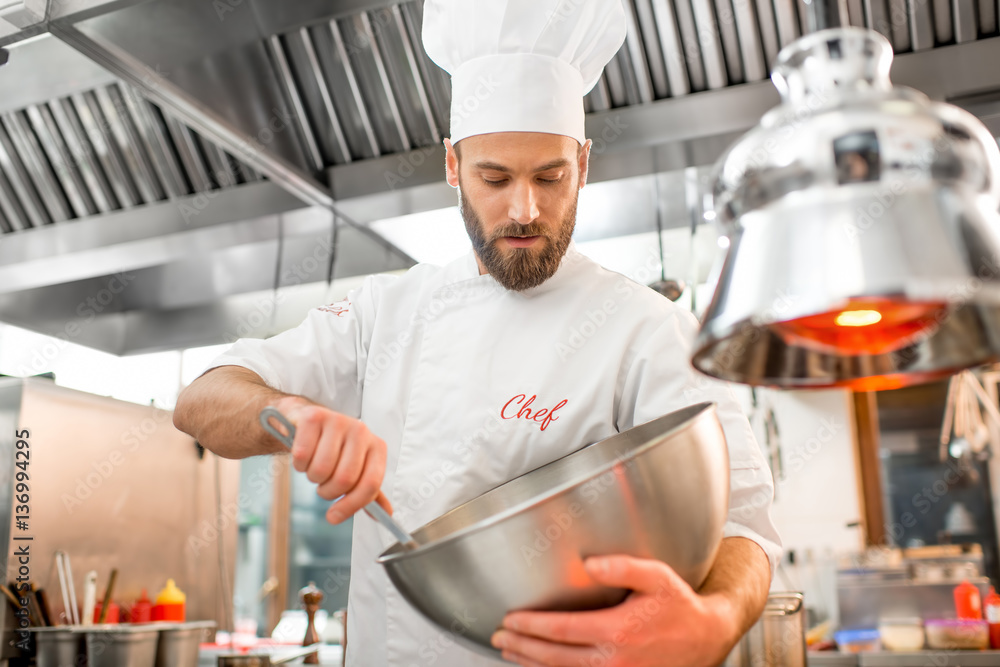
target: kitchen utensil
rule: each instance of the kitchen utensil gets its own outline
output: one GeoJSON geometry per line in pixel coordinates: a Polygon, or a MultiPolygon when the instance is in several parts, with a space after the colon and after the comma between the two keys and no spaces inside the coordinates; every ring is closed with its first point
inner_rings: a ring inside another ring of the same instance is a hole
{"type": "Polygon", "coordinates": [[[683,281],[676,279],[667,279],[665,272],[665,255],[662,234],[662,212],[663,204],[659,186],[659,178],[656,179],[657,186],[656,195],[657,199],[656,214],[657,237],[661,270],[661,275],[660,279],[648,285],[653,290],[672,301],[677,301],[683,293],[685,286],[683,281]]]}
{"type": "Polygon", "coordinates": [[[73,582],[71,566],[69,555],[63,551],[55,551],[56,565],[62,592],[64,607],[64,614],[69,624],[76,625],[80,624],[79,611],[76,605],[75,587],[73,582]]]}
{"type": "Polygon", "coordinates": [[[409,552],[397,543],[377,558],[401,594],[426,617],[468,647],[496,658],[497,654],[488,641],[508,611],[519,609],[575,610],[617,605],[627,594],[626,590],[595,585],[582,565],[587,556],[621,554],[663,560],[694,588],[699,588],[713,564],[728,511],[729,463],[725,438],[713,403],[702,403],[679,410],[589,446],[514,479],[450,511],[418,529],[413,535],[421,546],[409,552]]]}
{"type": "Polygon", "coordinates": [[[96,605],[97,571],[91,570],[85,575],[84,586],[84,592],[81,625],[86,626],[94,625],[94,612],[96,605]]]}
{"type": "Polygon", "coordinates": [[[14,611],[18,612],[22,607],[18,598],[7,586],[0,585],[0,589],[13,607],[14,611]]]}
{"type": "Polygon", "coordinates": [[[47,623],[43,614],[35,593],[35,583],[28,581],[28,590],[22,593],[27,600],[27,605],[29,614],[29,618],[32,624],[43,628],[47,623]]]}
{"type": "Polygon", "coordinates": [[[180,623],[165,622],[155,624],[159,629],[159,638],[157,643],[155,667],[198,667],[199,661],[199,646],[205,635],[217,626],[215,621],[192,621],[180,623]]]}
{"type": "Polygon", "coordinates": [[[49,626],[53,625],[51,612],[49,606],[45,590],[40,588],[34,588],[33,592],[42,622],[43,626],[49,626]]]}
{"type": "Polygon", "coordinates": [[[114,567],[111,571],[107,587],[104,594],[98,623],[104,623],[108,613],[108,610],[112,603],[112,596],[118,572],[114,567]]]}
{"type": "Polygon", "coordinates": [[[266,667],[285,663],[300,657],[317,653],[321,645],[318,643],[276,658],[263,654],[223,655],[218,656],[217,663],[217,667],[266,667]]]}
{"type": "MultiPolygon", "coordinates": [[[[279,411],[270,407],[262,409],[259,417],[259,421],[266,431],[276,438],[289,449],[291,449],[296,429],[279,411]],[[272,417],[287,430],[287,435],[282,434],[269,422],[272,417]]],[[[418,546],[413,537],[397,524],[377,502],[373,501],[365,505],[365,510],[377,521],[390,531],[400,544],[407,548],[414,548],[418,546]]]]}
{"type": "MultiPolygon", "coordinates": [[[[307,614],[307,626],[302,645],[309,646],[319,642],[319,635],[316,629],[315,621],[315,617],[324,596],[322,591],[315,586],[314,582],[310,581],[307,586],[299,591],[299,596],[307,614]]],[[[307,656],[304,661],[305,664],[319,664],[318,654],[314,653],[307,656]]]]}

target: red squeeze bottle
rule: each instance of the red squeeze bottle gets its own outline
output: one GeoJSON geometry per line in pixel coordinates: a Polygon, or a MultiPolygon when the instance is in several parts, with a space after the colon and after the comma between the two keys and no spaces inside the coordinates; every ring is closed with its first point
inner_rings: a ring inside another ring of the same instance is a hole
{"type": "Polygon", "coordinates": [[[142,589],[140,599],[136,600],[131,609],[130,618],[130,623],[147,623],[151,621],[152,617],[152,605],[148,597],[146,589],[142,589]]]}
{"type": "Polygon", "coordinates": [[[175,582],[171,579],[167,579],[167,585],[159,592],[152,610],[152,620],[157,621],[174,621],[183,622],[185,619],[185,595],[181,590],[176,587],[175,582]]]}
{"type": "MultiPolygon", "coordinates": [[[[105,623],[112,624],[120,623],[120,610],[119,605],[112,601],[109,605],[107,614],[105,619],[105,623]]],[[[95,607],[93,620],[94,624],[98,622],[103,604],[103,600],[96,602],[95,607]]]]}
{"type": "Polygon", "coordinates": [[[997,595],[995,589],[991,586],[987,597],[984,602],[984,610],[989,629],[990,646],[995,649],[1000,648],[1000,595],[997,595]]]}
{"type": "Polygon", "coordinates": [[[983,618],[982,613],[982,602],[980,593],[977,587],[973,585],[967,580],[963,580],[953,591],[957,618],[961,620],[980,620],[983,618]]]}

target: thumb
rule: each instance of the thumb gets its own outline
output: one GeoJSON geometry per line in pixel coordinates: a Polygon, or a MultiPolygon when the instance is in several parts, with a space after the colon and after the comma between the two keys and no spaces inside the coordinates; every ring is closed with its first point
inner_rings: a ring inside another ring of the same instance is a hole
{"type": "Polygon", "coordinates": [[[393,509],[391,504],[389,500],[385,494],[380,490],[375,500],[389,515],[393,515],[393,509]]]}
{"type": "Polygon", "coordinates": [[[693,593],[693,589],[668,565],[659,560],[633,557],[624,555],[589,557],[584,564],[586,569],[595,582],[606,586],[622,588],[666,598],[693,593]]]}

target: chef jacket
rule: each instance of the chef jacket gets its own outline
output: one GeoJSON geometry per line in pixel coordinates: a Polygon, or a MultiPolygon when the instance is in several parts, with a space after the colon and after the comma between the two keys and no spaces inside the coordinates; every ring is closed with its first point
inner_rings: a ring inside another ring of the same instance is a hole
{"type": "MultiPolygon", "coordinates": [[[[372,275],[343,301],[311,310],[302,325],[266,340],[241,339],[209,366],[236,365],[248,368],[277,390],[302,396],[362,421],[387,444],[388,456],[383,488],[402,527],[412,530],[496,486],[589,444],[693,403],[714,401],[728,442],[731,486],[729,514],[723,533],[756,541],[767,555],[773,572],[782,549],[768,513],[774,490],[770,471],[729,385],[697,374],[688,362],[698,323],[691,313],[644,286],[588,260],[571,244],[556,273],[541,285],[520,292],[504,290],[489,274],[481,275],[473,252],[443,267],[420,263],[401,276],[372,275]]],[[[348,613],[348,665],[370,665],[470,667],[505,664],[471,651],[431,624],[403,600],[375,558],[395,541],[370,516],[355,515],[348,613]]]]}

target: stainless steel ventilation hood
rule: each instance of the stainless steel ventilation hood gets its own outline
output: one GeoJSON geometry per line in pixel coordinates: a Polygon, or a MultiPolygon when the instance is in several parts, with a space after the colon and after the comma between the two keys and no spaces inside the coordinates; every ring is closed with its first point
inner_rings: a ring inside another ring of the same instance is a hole
{"type": "MultiPolygon", "coordinates": [[[[420,45],[421,2],[382,0],[145,0],[62,0],[48,3],[37,22],[0,23],[0,45],[11,53],[0,71],[0,320],[122,354],[231,340],[270,298],[280,304],[249,335],[268,335],[300,317],[306,301],[327,298],[353,276],[408,267],[412,260],[368,227],[373,221],[455,204],[455,193],[443,181],[441,138],[446,135],[450,91],[447,76],[427,59],[420,45]],[[110,300],[98,310],[89,304],[99,295],[110,300]]],[[[668,226],[689,224],[682,177],[663,173],[710,163],[779,99],[767,75],[778,49],[802,34],[806,17],[800,0],[626,0],[630,21],[628,39],[586,101],[588,135],[595,139],[591,178],[623,203],[620,217],[581,224],[577,236],[588,239],[654,230],[658,198],[668,226]]],[[[892,80],[967,107],[1000,134],[1000,43],[997,0],[946,0],[908,4],[903,0],[845,0],[844,14],[852,25],[872,26],[888,37],[897,51],[892,80]]]]}

